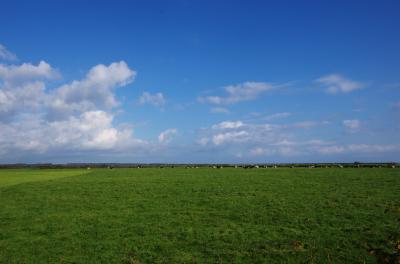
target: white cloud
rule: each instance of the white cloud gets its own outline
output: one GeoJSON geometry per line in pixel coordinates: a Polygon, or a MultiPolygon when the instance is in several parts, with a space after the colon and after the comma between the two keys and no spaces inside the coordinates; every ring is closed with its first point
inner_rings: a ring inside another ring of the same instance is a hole
{"type": "Polygon", "coordinates": [[[42,61],[38,64],[24,63],[20,65],[8,65],[0,64],[0,155],[2,160],[23,156],[37,157],[33,154],[61,156],[66,155],[79,155],[83,153],[96,153],[96,155],[107,155],[106,153],[131,153],[132,149],[142,148],[142,152],[157,148],[156,144],[135,138],[130,127],[118,127],[113,124],[114,116],[111,112],[112,108],[120,105],[115,96],[115,89],[133,82],[136,72],[130,69],[124,61],[112,63],[107,66],[102,64],[92,67],[82,80],[76,80],[51,90],[45,90],[48,82],[59,77],[59,72],[47,63],[42,61]]]}
{"type": "Polygon", "coordinates": [[[15,113],[26,111],[33,111],[38,110],[43,103],[45,98],[45,83],[38,81],[40,82],[34,82],[28,83],[18,86],[13,87],[13,89],[9,88],[0,88],[0,121],[6,119],[11,119],[15,113]]]}
{"type": "Polygon", "coordinates": [[[210,112],[212,113],[216,113],[229,114],[230,112],[230,110],[226,108],[220,107],[213,107],[215,108],[211,108],[210,112]]]}
{"type": "Polygon", "coordinates": [[[0,60],[11,61],[15,61],[17,60],[17,56],[13,53],[7,50],[6,47],[4,47],[1,43],[0,46],[0,60]]]}
{"type": "Polygon", "coordinates": [[[223,104],[232,104],[244,101],[254,100],[263,93],[267,91],[272,90],[274,86],[272,84],[261,82],[243,82],[245,83],[234,85],[227,86],[223,88],[227,94],[225,97],[219,96],[215,96],[199,97],[197,101],[204,103],[209,103],[218,105],[223,104]]]}
{"type": "Polygon", "coordinates": [[[242,121],[223,121],[222,123],[216,124],[211,127],[214,129],[234,129],[239,128],[245,125],[243,123],[242,121]]]}
{"type": "Polygon", "coordinates": [[[45,92],[46,87],[45,82],[47,80],[51,80],[60,77],[59,71],[51,67],[47,62],[41,61],[37,66],[29,63],[24,63],[20,65],[10,65],[0,64],[0,120],[11,119],[13,118],[15,114],[28,111],[37,111],[41,107],[43,107],[47,96],[45,92]]]}
{"type": "Polygon", "coordinates": [[[116,88],[125,86],[134,80],[136,72],[130,69],[124,61],[123,61],[113,63],[108,66],[100,64],[92,68],[85,77],[85,78],[79,81],[74,81],[68,84],[62,86],[51,93],[48,103],[50,109],[49,113],[49,117],[54,119],[63,118],[73,113],[77,113],[97,109],[110,109],[117,106],[118,102],[115,96],[114,92],[116,88]]]}
{"type": "Polygon", "coordinates": [[[112,122],[113,116],[103,111],[90,111],[82,113],[79,117],[71,117],[67,120],[53,122],[49,123],[49,127],[54,133],[52,137],[53,141],[53,144],[61,144],[59,145],[72,144],[75,148],[94,149],[110,149],[116,146],[119,139],[120,132],[112,126],[112,122]]]}
{"type": "MultiPolygon", "coordinates": [[[[254,119],[272,121],[290,116],[289,112],[282,112],[263,117],[259,114],[251,121],[231,120],[220,122],[200,130],[195,150],[185,145],[185,150],[177,148],[173,144],[169,144],[178,133],[178,129],[174,128],[167,129],[151,140],[140,140],[134,136],[132,126],[128,124],[118,124],[114,119],[115,114],[122,110],[115,92],[117,88],[126,86],[134,81],[136,74],[124,61],[116,62],[107,65],[99,64],[90,69],[82,79],[72,81],[58,87],[47,88],[50,82],[61,76],[58,70],[45,61],[41,61],[37,64],[25,63],[16,65],[0,64],[0,158],[1,162],[10,161],[45,161],[54,157],[65,157],[60,161],[68,161],[72,157],[87,157],[86,160],[94,160],[98,157],[120,161],[119,157],[134,157],[147,155],[148,161],[155,157],[168,156],[172,153],[183,156],[187,153],[206,156],[206,161],[210,161],[210,154],[222,157],[237,157],[243,159],[251,157],[263,160],[263,156],[276,157],[288,157],[308,155],[313,158],[320,154],[328,155],[332,154],[343,155],[347,153],[365,154],[390,153],[400,153],[400,146],[396,144],[355,144],[341,145],[335,142],[318,139],[307,140],[307,136],[318,131],[314,130],[303,133],[299,129],[313,129],[328,122],[308,120],[286,124],[254,123],[254,119]]],[[[253,100],[275,87],[266,83],[249,82],[225,87],[226,96],[211,96],[198,99],[199,101],[216,104],[210,112],[229,113],[229,110],[222,106],[243,101],[253,100]]],[[[319,82],[331,92],[347,92],[360,88],[358,83],[340,78],[321,78],[319,82]]],[[[148,103],[161,108],[167,103],[162,93],[153,94],[145,92],[140,99],[141,104],[148,103]]],[[[343,126],[349,131],[358,131],[362,124],[359,120],[343,120],[343,126]]],[[[196,156],[187,155],[187,160],[196,158],[196,156]]]]}
{"type": "Polygon", "coordinates": [[[139,99],[139,103],[143,105],[144,104],[148,103],[159,108],[163,108],[165,105],[166,101],[163,94],[159,92],[154,94],[151,94],[145,91],[139,99]]]}
{"type": "Polygon", "coordinates": [[[51,65],[44,61],[40,61],[38,65],[36,66],[30,63],[24,63],[20,65],[10,65],[0,64],[0,78],[4,83],[6,87],[13,85],[32,81],[56,79],[60,77],[59,72],[55,69],[51,67],[51,65]]]}
{"type": "Polygon", "coordinates": [[[249,141],[249,133],[245,131],[232,131],[234,132],[230,132],[220,133],[213,136],[212,141],[216,146],[226,143],[235,142],[233,143],[240,142],[249,141]]]}
{"type": "MultiPolygon", "coordinates": [[[[282,125],[280,124],[262,123],[264,124],[247,123],[239,120],[237,121],[225,121],[212,125],[211,127],[202,129],[201,134],[202,141],[206,142],[205,138],[212,138],[217,140],[211,140],[213,143],[218,142],[219,146],[223,142],[227,142],[231,139],[241,138],[237,142],[244,142],[244,135],[247,135],[246,140],[253,143],[262,144],[286,146],[293,145],[293,141],[288,139],[288,135],[294,134],[295,129],[307,129],[325,124],[324,122],[314,121],[305,121],[282,125]],[[226,137],[229,140],[225,140],[226,137]]],[[[318,140],[310,140],[301,144],[313,144],[317,145],[326,143],[324,141],[318,140]]]]}
{"type": "Polygon", "coordinates": [[[303,153],[297,149],[293,147],[290,147],[286,146],[284,147],[268,147],[264,148],[258,147],[254,148],[249,151],[249,155],[252,156],[256,157],[267,156],[275,156],[279,155],[281,156],[288,157],[300,155],[303,153]]]}
{"type": "Polygon", "coordinates": [[[363,88],[364,86],[362,83],[351,80],[344,77],[338,74],[329,74],[331,75],[324,76],[314,81],[320,84],[324,89],[325,87],[326,92],[333,94],[340,93],[348,93],[353,91],[359,89],[363,88]]]}
{"type": "Polygon", "coordinates": [[[225,145],[232,145],[239,144],[247,142],[251,143],[262,142],[266,142],[270,143],[275,140],[277,140],[277,136],[278,132],[282,127],[278,125],[266,124],[247,124],[240,121],[224,121],[213,125],[209,128],[203,129],[201,139],[199,142],[201,145],[205,145],[209,142],[216,146],[225,145]]]}
{"type": "Polygon", "coordinates": [[[89,111],[82,113],[79,117],[71,116],[65,120],[50,122],[44,120],[37,116],[31,115],[21,120],[12,122],[8,124],[0,123],[0,148],[11,151],[16,151],[21,150],[36,153],[40,153],[57,150],[61,149],[65,151],[78,150],[96,150],[123,149],[138,145],[145,142],[133,138],[131,129],[118,129],[114,127],[112,123],[113,119],[112,115],[103,111],[89,111]]]}
{"type": "Polygon", "coordinates": [[[352,120],[345,120],[343,121],[343,125],[348,132],[354,133],[360,130],[361,122],[359,120],[355,119],[352,120]]]}
{"type": "Polygon", "coordinates": [[[178,130],[174,128],[172,128],[164,131],[159,134],[158,139],[159,143],[168,143],[172,140],[173,136],[177,134],[178,130]]]}
{"type": "Polygon", "coordinates": [[[320,148],[332,146],[335,142],[318,139],[298,139],[299,134],[298,129],[309,129],[320,126],[325,125],[325,122],[315,121],[305,121],[286,124],[256,123],[237,121],[225,121],[213,125],[208,128],[204,128],[199,131],[199,138],[197,142],[203,148],[209,148],[216,152],[220,151],[227,155],[242,159],[251,158],[274,157],[300,157],[320,153],[320,148]],[[237,156],[240,152],[240,157],[237,156]]]}

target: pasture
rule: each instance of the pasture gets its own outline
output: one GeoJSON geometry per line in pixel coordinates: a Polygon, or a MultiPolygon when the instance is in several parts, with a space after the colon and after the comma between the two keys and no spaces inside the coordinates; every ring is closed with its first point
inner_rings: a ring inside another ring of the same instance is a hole
{"type": "Polygon", "coordinates": [[[0,263],[366,263],[398,263],[400,246],[400,170],[385,168],[310,169],[302,168],[255,169],[227,168],[221,169],[201,168],[197,169],[175,168],[147,168],[143,169],[97,169],[87,170],[69,169],[51,170],[29,169],[0,169],[0,263]]]}

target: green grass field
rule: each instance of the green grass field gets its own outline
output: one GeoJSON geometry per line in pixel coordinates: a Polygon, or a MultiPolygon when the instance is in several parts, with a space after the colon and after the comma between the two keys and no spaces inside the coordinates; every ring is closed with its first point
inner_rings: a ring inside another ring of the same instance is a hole
{"type": "Polygon", "coordinates": [[[149,168],[145,169],[43,170],[0,170],[0,263],[365,263],[399,261],[400,237],[400,169],[361,169],[221,169],[149,168]]]}

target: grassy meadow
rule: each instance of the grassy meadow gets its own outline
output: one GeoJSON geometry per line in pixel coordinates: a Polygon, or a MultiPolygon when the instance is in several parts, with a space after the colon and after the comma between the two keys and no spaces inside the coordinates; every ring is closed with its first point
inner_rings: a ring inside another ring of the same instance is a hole
{"type": "Polygon", "coordinates": [[[398,263],[400,246],[400,170],[385,168],[325,168],[317,169],[295,168],[260,169],[164,168],[144,168],[140,169],[94,169],[90,170],[68,169],[51,170],[31,169],[0,169],[0,263],[366,263],[398,263]]]}

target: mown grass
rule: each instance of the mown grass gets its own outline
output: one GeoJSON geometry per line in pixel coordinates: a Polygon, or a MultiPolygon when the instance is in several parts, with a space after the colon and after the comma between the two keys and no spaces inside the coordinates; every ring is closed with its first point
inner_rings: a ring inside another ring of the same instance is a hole
{"type": "MultiPolygon", "coordinates": [[[[235,169],[207,169],[166,168],[162,169],[129,169],[97,170],[78,176],[0,186],[0,263],[355,263],[389,261],[396,259],[396,248],[400,245],[400,213],[400,174],[398,169],[235,169]]],[[[14,177],[6,170],[0,172],[0,178],[14,177]]],[[[39,170],[23,170],[27,178],[39,170]]],[[[58,170],[62,173],[69,170],[58,170]]]]}
{"type": "Polygon", "coordinates": [[[63,170],[57,169],[2,169],[0,172],[0,188],[22,183],[29,182],[43,181],[55,179],[72,176],[81,175],[88,172],[87,170],[77,169],[68,169],[63,170]]]}

